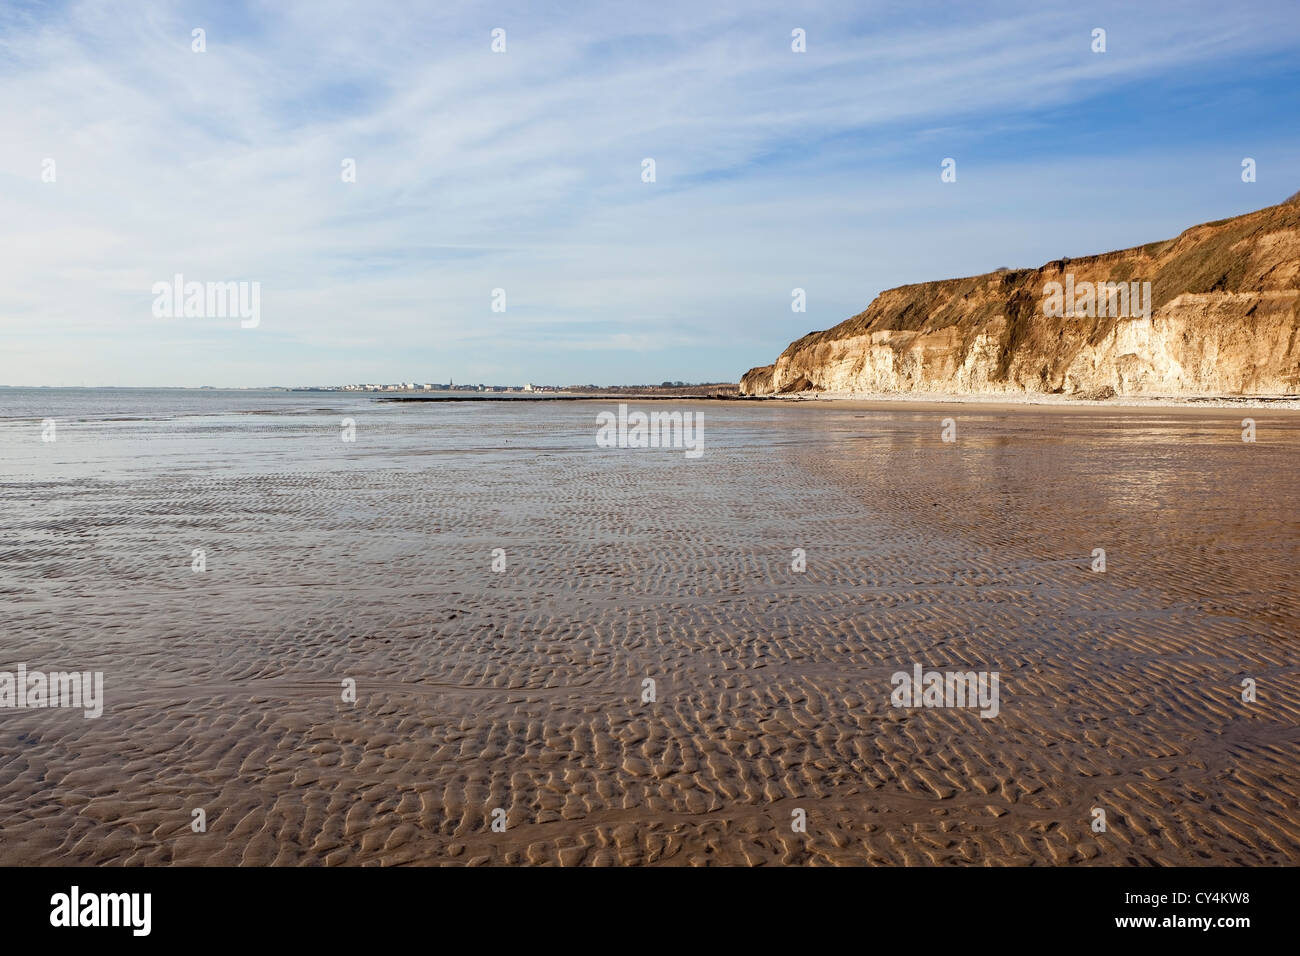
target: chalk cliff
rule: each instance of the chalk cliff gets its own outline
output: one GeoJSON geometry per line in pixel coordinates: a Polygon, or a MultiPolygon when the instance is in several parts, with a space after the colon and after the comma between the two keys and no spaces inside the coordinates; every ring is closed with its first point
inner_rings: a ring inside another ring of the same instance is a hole
{"type": "Polygon", "coordinates": [[[1116,395],[1256,395],[1300,392],[1300,196],[1284,203],[1234,218],[1194,226],[1173,239],[1089,257],[1053,261],[1037,269],[1013,270],[898,287],[881,293],[866,310],[825,331],[809,333],[788,346],[774,364],[752,369],[741,378],[741,394],[758,395],[806,391],[1001,393],[1041,392],[1099,399],[1116,395]],[[1070,304],[1088,305],[1078,290],[1063,316],[1044,306],[1050,282],[1084,291],[1097,283],[1150,283],[1149,315],[1142,315],[1137,294],[1125,309],[1117,296],[1109,299],[1111,315],[1070,315],[1070,304]]]}

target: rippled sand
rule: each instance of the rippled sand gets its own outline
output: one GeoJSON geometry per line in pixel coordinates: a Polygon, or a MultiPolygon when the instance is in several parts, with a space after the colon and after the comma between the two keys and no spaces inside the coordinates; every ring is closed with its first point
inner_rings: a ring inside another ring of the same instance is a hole
{"type": "Polygon", "coordinates": [[[705,414],[705,455],[596,448],[596,402],[550,406],[381,406],[167,421],[72,423],[43,446],[36,421],[0,427],[0,667],[104,670],[107,710],[98,721],[62,710],[0,710],[0,863],[363,864],[1300,864],[1300,416],[1255,411],[1259,441],[1241,442],[1240,413],[1204,412],[684,404],[705,414]],[[1000,672],[1001,713],[891,707],[890,674],[915,665],[1000,672]],[[339,441],[340,414],[357,416],[357,442],[339,441]],[[939,440],[945,417],[957,419],[958,441],[939,440]],[[206,549],[207,571],[191,572],[191,549],[206,549]],[[1257,680],[1258,702],[1240,700],[1245,677],[1257,680]],[[791,832],[793,810],[807,811],[807,833],[791,832]],[[1107,832],[1092,832],[1093,807],[1106,810],[1107,832]],[[791,571],[793,548],[806,550],[807,572],[791,571]],[[1107,550],[1106,573],[1089,569],[1097,547],[1107,550]],[[206,810],[207,833],[191,831],[194,809],[206,810]],[[506,550],[505,573],[491,571],[494,547],[506,550]],[[341,700],[345,678],[357,683],[357,703],[341,700]],[[641,702],[644,679],[655,680],[656,702],[641,702]],[[505,810],[506,831],[491,830],[493,809],[505,810]]]}

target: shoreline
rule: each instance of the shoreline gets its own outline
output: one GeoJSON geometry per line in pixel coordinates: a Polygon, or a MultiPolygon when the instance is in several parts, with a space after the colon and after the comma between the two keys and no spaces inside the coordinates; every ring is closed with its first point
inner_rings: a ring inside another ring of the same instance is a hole
{"type": "Polygon", "coordinates": [[[965,405],[997,410],[1025,409],[1058,410],[1156,409],[1185,411],[1239,409],[1267,411],[1300,412],[1300,395],[1272,396],[1126,396],[1107,399],[1080,399],[1042,393],[920,393],[801,392],[785,395],[662,395],[581,393],[540,396],[448,395],[409,395],[377,396],[375,401],[400,403],[455,402],[556,402],[661,401],[676,402],[689,401],[774,403],[780,405],[823,404],[852,408],[932,408],[936,406],[965,405]]]}
{"type": "Polygon", "coordinates": [[[800,392],[787,396],[742,396],[762,400],[795,403],[815,403],[842,404],[860,407],[967,405],[996,409],[1085,410],[1121,409],[1200,410],[1243,409],[1300,412],[1300,395],[1272,396],[1236,396],[1224,395],[1188,396],[1119,396],[1107,399],[1082,399],[1043,393],[919,393],[800,392]]]}

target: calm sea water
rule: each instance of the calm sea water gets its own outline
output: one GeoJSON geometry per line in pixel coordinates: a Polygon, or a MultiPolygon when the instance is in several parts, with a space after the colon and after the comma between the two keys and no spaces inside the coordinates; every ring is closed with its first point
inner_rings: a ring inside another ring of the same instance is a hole
{"type": "MultiPolygon", "coordinates": [[[[240,472],[331,471],[355,468],[427,468],[432,456],[469,455],[480,461],[491,455],[498,464],[539,454],[596,454],[597,413],[617,408],[619,399],[583,401],[525,401],[391,402],[370,394],[332,391],[0,388],[0,479],[55,481],[92,476],[108,478],[157,474],[177,469],[240,472]],[[351,442],[344,438],[349,423],[354,430],[351,442]]],[[[715,450],[764,441],[765,424],[773,421],[772,412],[718,402],[653,402],[654,410],[693,409],[704,412],[704,438],[715,450]]],[[[681,459],[681,453],[664,450],[661,455],[681,459]]]]}
{"type": "Polygon", "coordinates": [[[0,420],[53,418],[69,421],[92,421],[144,419],[167,419],[200,415],[258,413],[302,414],[321,408],[323,399],[329,408],[365,406],[374,402],[374,393],[345,393],[330,391],[287,391],[276,389],[88,388],[0,388],[0,420]]]}

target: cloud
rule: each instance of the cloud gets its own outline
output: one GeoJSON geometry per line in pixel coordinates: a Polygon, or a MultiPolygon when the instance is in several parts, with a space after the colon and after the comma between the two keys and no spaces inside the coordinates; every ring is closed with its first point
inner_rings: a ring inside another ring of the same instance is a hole
{"type": "Polygon", "coordinates": [[[0,329],[12,346],[0,355],[0,383],[289,384],[455,376],[489,364],[509,381],[620,380],[735,376],[797,335],[859,311],[879,288],[1004,264],[1034,264],[1084,240],[1120,245],[1162,237],[1149,233],[1268,204],[1296,190],[1284,114],[1229,150],[1271,153],[1273,174],[1293,177],[1273,192],[1236,190],[1197,115],[1123,118],[1129,142],[1070,111],[1108,101],[1119,116],[1138,88],[1214,76],[1217,88],[1269,95],[1268,59],[1295,51],[1300,27],[1286,5],[1104,5],[1082,15],[1069,3],[922,9],[913,4],[744,4],[438,6],[433,12],[398,3],[153,4],[89,2],[8,7],[0,16],[0,216],[0,329]],[[255,331],[152,317],[150,285],[179,272],[194,279],[261,281],[263,324],[255,331]],[[959,182],[950,190],[938,183],[938,159],[959,155],[959,182]],[[809,288],[809,314],[789,313],[791,286],[809,288]],[[1108,29],[1108,53],[1088,50],[1092,27],[1108,29]],[[790,30],[807,29],[808,53],[791,53],[790,30]],[[490,52],[492,28],[507,29],[507,53],[490,52]],[[507,289],[508,312],[490,311],[492,289],[507,289]],[[642,158],[656,159],[657,182],[640,181],[642,158]],[[207,53],[191,51],[191,30],[206,29],[207,53]],[[356,159],[357,183],[341,182],[341,162],[356,159]],[[57,182],[40,181],[43,159],[56,161],[57,182]],[[1088,200],[1100,183],[1109,191],[1104,210],[1088,200]],[[1055,223],[1042,212],[1073,202],[1055,223]]]}

